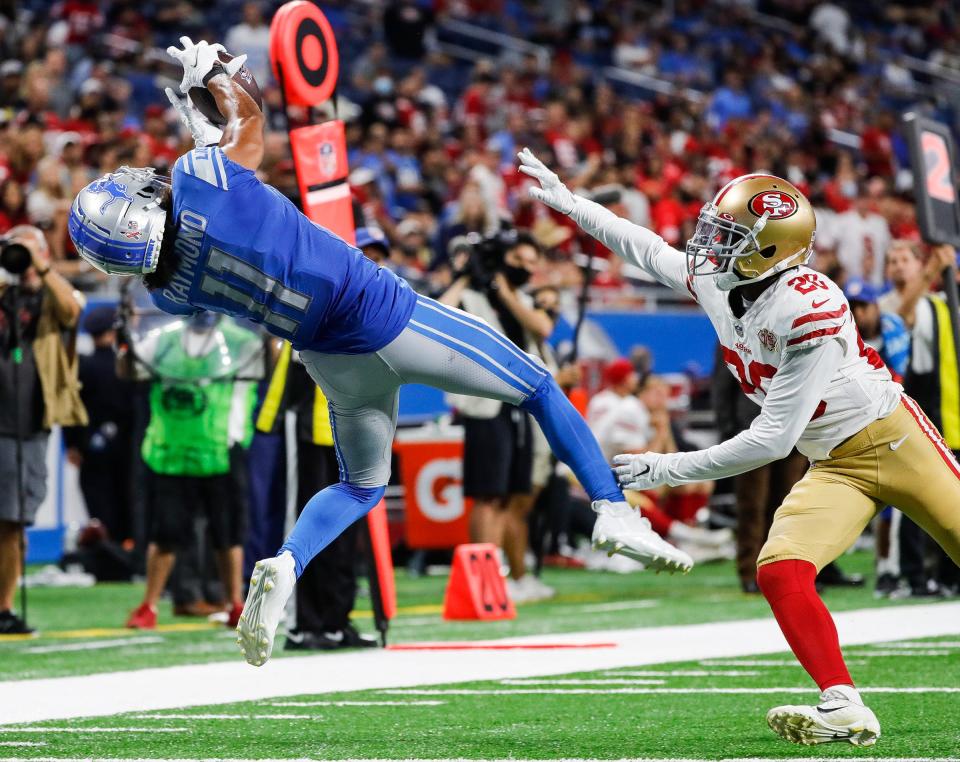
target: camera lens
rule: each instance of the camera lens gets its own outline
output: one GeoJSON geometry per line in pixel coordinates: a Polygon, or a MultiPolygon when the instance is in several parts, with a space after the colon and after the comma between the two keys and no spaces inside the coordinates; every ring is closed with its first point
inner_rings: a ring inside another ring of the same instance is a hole
{"type": "Polygon", "coordinates": [[[0,248],[0,267],[15,275],[21,274],[27,270],[31,263],[32,259],[31,255],[27,247],[22,244],[16,243],[7,243],[0,248]]]}

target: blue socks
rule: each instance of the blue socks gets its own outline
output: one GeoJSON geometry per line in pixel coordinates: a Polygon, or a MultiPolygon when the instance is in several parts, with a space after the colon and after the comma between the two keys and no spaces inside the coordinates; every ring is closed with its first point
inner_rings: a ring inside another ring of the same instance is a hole
{"type": "Polygon", "coordinates": [[[590,497],[591,501],[606,499],[614,502],[625,501],[611,468],[606,461],[597,441],[582,417],[569,401],[553,379],[549,378],[520,406],[536,419],[556,456],[570,467],[590,497]]]}
{"type": "Polygon", "coordinates": [[[357,520],[366,515],[383,497],[386,487],[360,487],[345,483],[339,483],[321,490],[308,501],[291,532],[277,554],[289,551],[294,558],[297,578],[299,578],[308,563],[347,528],[357,520]]]}
{"type": "MultiPolygon", "coordinates": [[[[612,470],[606,461],[595,438],[585,422],[552,378],[548,378],[521,407],[534,416],[546,436],[555,455],[570,467],[593,501],[604,499],[617,502],[625,500],[612,470]]],[[[383,498],[385,487],[360,487],[345,483],[338,483],[319,492],[310,499],[277,555],[288,550],[294,557],[298,579],[310,561],[349,526],[369,512],[383,498]]]]}

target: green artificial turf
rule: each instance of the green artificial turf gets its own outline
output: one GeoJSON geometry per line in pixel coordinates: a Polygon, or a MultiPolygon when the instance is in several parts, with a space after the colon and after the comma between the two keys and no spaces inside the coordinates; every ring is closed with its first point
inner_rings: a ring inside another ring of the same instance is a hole
{"type": "MultiPolygon", "coordinates": [[[[586,685],[596,692],[580,695],[568,693],[574,686],[496,681],[431,687],[428,695],[416,695],[402,689],[311,696],[29,725],[33,728],[130,728],[121,733],[31,733],[18,729],[0,734],[0,741],[45,743],[38,747],[0,747],[0,757],[163,758],[194,759],[242,758],[395,759],[421,758],[520,759],[597,758],[721,759],[734,757],[955,758],[960,752],[960,693],[869,693],[869,687],[957,687],[960,670],[960,644],[956,637],[910,642],[919,647],[863,646],[846,649],[868,702],[880,718],[884,733],[877,746],[861,750],[843,743],[801,748],[778,739],[763,720],[768,707],[784,703],[811,703],[817,695],[807,675],[785,654],[756,657],[763,662],[785,660],[785,666],[751,666],[749,656],[723,663],[691,662],[566,675],[547,679],[622,680],[662,679],[660,687],[689,689],[799,687],[810,689],[805,693],[677,694],[620,694],[607,691],[631,686],[623,683],[586,685]],[[404,701],[402,706],[278,706],[282,701],[404,701]],[[666,674],[687,669],[747,673],[704,676],[666,674]],[[464,689],[504,691],[501,695],[452,695],[445,690],[464,689]],[[536,687],[557,692],[539,696],[515,692],[536,687]],[[236,716],[203,720],[205,714],[236,716]],[[438,706],[423,705],[423,701],[442,701],[438,706]],[[277,715],[296,715],[293,719],[270,718],[277,715]],[[155,732],[168,727],[179,732],[155,732]]],[[[636,682],[635,688],[658,687],[636,682]]]]}
{"type": "MultiPolygon", "coordinates": [[[[551,601],[520,606],[515,620],[487,622],[445,622],[440,615],[446,576],[410,577],[401,569],[397,573],[399,615],[390,627],[389,642],[486,639],[515,636],[770,617],[769,607],[761,597],[741,594],[731,562],[698,566],[686,577],[644,572],[625,575],[574,570],[546,570],[543,578],[559,592],[551,601]]],[[[30,640],[0,640],[0,680],[62,676],[238,659],[232,634],[221,627],[207,627],[205,621],[172,616],[169,602],[160,604],[160,626],[201,628],[188,631],[133,632],[122,629],[128,612],[139,602],[143,586],[128,584],[101,584],[89,589],[53,588],[30,590],[30,622],[40,633],[30,640]],[[106,646],[92,650],[57,650],[86,643],[106,646]]],[[[878,605],[904,605],[910,602],[875,601],[870,583],[863,589],[828,589],[824,598],[834,612],[878,605]]],[[[872,574],[872,556],[859,552],[841,560],[845,571],[872,574]]],[[[359,597],[355,621],[362,630],[372,631],[369,598],[359,597]]],[[[285,652],[279,647],[274,656],[282,658],[285,652]]]]}

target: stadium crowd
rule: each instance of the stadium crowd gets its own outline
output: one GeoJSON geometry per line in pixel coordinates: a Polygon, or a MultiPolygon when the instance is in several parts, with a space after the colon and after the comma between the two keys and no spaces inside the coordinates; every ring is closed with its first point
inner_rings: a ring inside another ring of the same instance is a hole
{"type": "MultiPolygon", "coordinates": [[[[669,14],[656,4],[590,0],[543,2],[512,0],[331,2],[323,4],[337,35],[342,60],[336,113],[347,122],[351,188],[362,227],[382,230],[388,265],[421,290],[438,297],[454,283],[458,267],[452,252],[465,233],[491,234],[512,225],[530,231],[552,266],[536,268],[530,285],[556,287],[565,306],[584,275],[573,255],[583,252],[606,259],[594,278],[594,295],[608,303],[638,304],[642,300],[630,273],[565,218],[527,199],[528,178],[516,171],[515,153],[526,145],[545,157],[568,184],[682,248],[702,205],[727,181],[746,172],[767,171],[787,178],[812,198],[818,217],[815,266],[843,283],[862,283],[871,294],[903,284],[887,261],[892,243],[924,260],[913,202],[906,142],[896,120],[910,106],[956,125],[960,91],[960,21],[955,3],[938,0],[920,6],[867,0],[845,3],[774,0],[717,3],[677,0],[669,14]],[[477,39],[489,46],[485,53],[470,52],[477,39]]],[[[0,235],[23,223],[45,231],[53,266],[83,292],[108,292],[112,285],[77,258],[65,228],[70,201],[84,184],[122,164],[168,169],[193,143],[162,93],[179,76],[163,50],[182,35],[224,42],[228,50],[249,55],[247,64],[263,89],[269,134],[262,176],[295,200],[299,193],[287,142],[282,95],[270,71],[268,22],[278,3],[225,0],[215,3],[64,0],[55,4],[27,0],[0,6],[0,235]]],[[[608,386],[622,386],[652,423],[646,439],[671,436],[645,366],[636,378],[622,362],[607,368],[608,386]]],[[[937,286],[933,270],[923,288],[937,286]]]]}
{"type": "MultiPolygon", "coordinates": [[[[672,15],[641,4],[484,2],[439,4],[404,1],[324,4],[341,45],[340,115],[347,119],[353,191],[367,221],[388,233],[395,268],[434,289],[442,288],[449,240],[464,231],[490,231],[509,218],[568,253],[583,244],[555,227],[569,224],[530,204],[513,156],[523,144],[548,155],[571,186],[587,191],[612,185],[621,188],[616,209],[675,244],[685,240],[702,202],[731,177],[758,169],[774,172],[794,182],[813,199],[819,212],[818,249],[823,258],[882,286],[883,253],[891,238],[919,238],[908,190],[906,143],[896,127],[897,113],[910,104],[953,122],[960,74],[960,29],[953,4],[776,2],[746,3],[677,2],[672,15]],[[526,42],[474,62],[455,57],[464,46],[444,26],[461,21],[526,42]],[[923,55],[951,78],[939,80],[935,99],[923,74],[902,64],[904,57],[923,55]],[[621,78],[630,74],[653,78],[661,93],[621,78]]],[[[244,50],[270,110],[270,154],[263,170],[270,181],[293,196],[298,192],[285,138],[281,96],[269,70],[267,21],[277,3],[218,2],[207,9],[187,3],[147,3],[70,0],[61,3],[25,2],[20,13],[4,17],[0,90],[3,129],[0,139],[0,231],[27,220],[47,230],[53,254],[78,281],[92,288],[98,281],[76,264],[65,230],[65,208],[75,191],[92,177],[119,164],[168,168],[188,144],[162,92],[176,74],[163,49],[183,34],[224,41],[228,49],[244,50]]],[[[619,269],[613,266],[599,282],[621,285],[619,269]]],[[[553,277],[576,278],[575,273],[559,267],[553,277]]]]}

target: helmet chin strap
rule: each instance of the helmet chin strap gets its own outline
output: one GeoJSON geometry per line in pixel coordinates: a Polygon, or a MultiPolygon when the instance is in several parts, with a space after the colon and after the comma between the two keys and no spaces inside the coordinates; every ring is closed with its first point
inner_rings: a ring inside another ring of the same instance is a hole
{"type": "Polygon", "coordinates": [[[785,271],[804,264],[809,260],[812,249],[809,249],[806,257],[802,262],[791,262],[795,257],[780,262],[768,271],[754,278],[742,278],[732,271],[715,275],[715,282],[718,288],[723,291],[728,291],[738,287],[766,280],[785,271]],[[730,276],[730,278],[725,278],[722,276],[730,276]]]}

